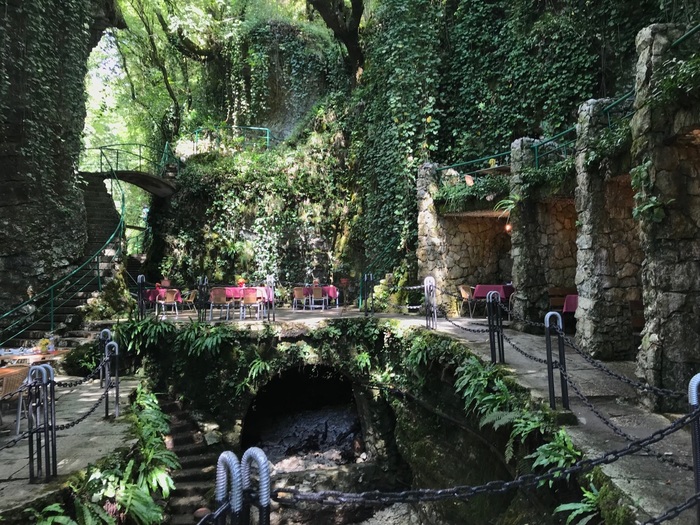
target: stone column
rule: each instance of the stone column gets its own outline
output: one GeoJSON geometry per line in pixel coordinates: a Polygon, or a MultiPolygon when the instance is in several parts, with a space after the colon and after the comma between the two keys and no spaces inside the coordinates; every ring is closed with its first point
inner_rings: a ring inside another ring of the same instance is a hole
{"type": "MultiPolygon", "coordinates": [[[[541,233],[536,199],[521,199],[511,211],[510,220],[512,225],[511,244],[511,252],[513,264],[512,271],[513,282],[516,287],[516,293],[514,307],[515,318],[541,322],[548,306],[546,277],[539,250],[541,233]]],[[[534,166],[534,155],[532,146],[537,140],[529,138],[522,138],[513,142],[511,146],[511,196],[522,197],[522,179],[520,174],[524,168],[534,166]]],[[[515,322],[517,328],[525,330],[527,325],[521,322],[515,322]]]]}
{"type": "Polygon", "coordinates": [[[577,126],[576,167],[577,174],[576,209],[578,217],[576,286],[578,290],[579,300],[577,312],[577,342],[584,350],[600,359],[630,359],[635,351],[630,318],[630,301],[641,299],[640,267],[643,256],[639,247],[638,226],[632,215],[632,191],[629,180],[629,156],[624,154],[619,158],[591,159],[591,153],[595,151],[596,141],[608,126],[608,117],[602,110],[613,101],[607,99],[588,101],[580,106],[577,126]]]}
{"type": "Polygon", "coordinates": [[[435,278],[437,291],[437,305],[447,306],[450,302],[449,297],[444,296],[440,291],[446,289],[446,279],[448,270],[445,258],[447,253],[445,228],[436,210],[433,198],[438,189],[436,164],[426,163],[419,168],[416,183],[417,187],[418,231],[417,257],[418,275],[421,281],[430,274],[435,278]]]}
{"type": "MultiPolygon", "coordinates": [[[[671,44],[685,31],[670,25],[658,24],[644,29],[637,36],[636,112],[632,120],[633,160],[632,181],[640,189],[637,205],[640,211],[641,242],[645,255],[642,271],[646,324],[637,363],[639,375],[655,386],[685,391],[689,380],[700,368],[700,242],[700,155],[697,136],[700,125],[700,105],[696,99],[682,102],[676,97],[664,105],[652,102],[651,95],[658,86],[662,64],[678,53],[671,44]]],[[[674,402],[665,397],[649,401],[658,409],[685,408],[685,400],[674,402]]],[[[697,49],[697,36],[682,46],[697,49]]]]}

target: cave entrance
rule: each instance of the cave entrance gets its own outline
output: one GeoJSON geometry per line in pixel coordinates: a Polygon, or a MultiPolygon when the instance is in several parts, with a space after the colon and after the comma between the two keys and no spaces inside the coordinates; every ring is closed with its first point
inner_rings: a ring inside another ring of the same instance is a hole
{"type": "Polygon", "coordinates": [[[261,448],[276,467],[286,470],[303,470],[336,466],[361,461],[365,458],[361,427],[353,392],[353,385],[350,380],[330,367],[321,365],[308,365],[287,370],[263,387],[252,402],[244,419],[241,440],[243,450],[255,445],[261,448]]]}

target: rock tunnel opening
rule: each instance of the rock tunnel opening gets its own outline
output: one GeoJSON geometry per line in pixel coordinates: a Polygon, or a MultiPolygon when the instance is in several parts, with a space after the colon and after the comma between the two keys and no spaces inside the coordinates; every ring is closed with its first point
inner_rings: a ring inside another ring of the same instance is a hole
{"type": "Polygon", "coordinates": [[[307,365],[294,369],[289,369],[271,381],[260,390],[248,410],[243,422],[241,441],[243,450],[255,445],[262,449],[273,464],[285,470],[304,470],[316,468],[333,467],[362,460],[363,452],[361,427],[353,392],[353,385],[350,380],[330,367],[321,365],[307,365]]]}

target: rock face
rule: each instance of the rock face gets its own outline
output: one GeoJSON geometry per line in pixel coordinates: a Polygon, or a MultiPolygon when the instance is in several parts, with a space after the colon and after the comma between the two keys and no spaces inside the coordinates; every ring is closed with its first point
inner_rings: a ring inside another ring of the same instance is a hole
{"type": "Polygon", "coordinates": [[[629,174],[629,156],[597,162],[589,162],[589,153],[595,149],[595,141],[608,126],[608,117],[604,110],[613,101],[604,99],[585,102],[580,108],[578,125],[576,209],[579,222],[576,283],[579,299],[577,314],[577,342],[595,357],[606,359],[630,359],[637,353],[632,335],[630,301],[641,301],[641,266],[644,256],[639,239],[639,225],[631,213],[634,203],[629,174]]]}
{"type": "MultiPolygon", "coordinates": [[[[640,214],[641,246],[645,256],[642,266],[643,299],[647,316],[638,362],[639,373],[652,385],[683,391],[700,363],[697,342],[700,337],[698,314],[700,310],[700,167],[700,142],[697,137],[700,129],[700,103],[676,99],[664,105],[648,103],[663,77],[661,65],[681,52],[673,43],[684,33],[684,29],[666,25],[652,25],[639,33],[636,42],[639,59],[637,65],[635,113],[631,124],[632,132],[633,178],[641,189],[638,205],[648,206],[648,212],[640,214]]],[[[683,45],[697,49],[697,36],[694,41],[683,45]]]]}
{"type": "Polygon", "coordinates": [[[87,239],[85,215],[80,184],[75,173],[85,115],[83,82],[86,72],[88,55],[106,27],[121,24],[114,0],[74,0],[58,3],[47,0],[25,2],[10,0],[6,6],[0,29],[2,51],[0,67],[0,180],[4,192],[0,206],[0,305],[4,308],[25,300],[28,285],[38,292],[69,271],[83,253],[87,239]]]}
{"type": "Polygon", "coordinates": [[[419,171],[417,180],[418,218],[418,240],[417,257],[420,276],[432,275],[436,280],[438,303],[452,311],[456,310],[458,303],[458,286],[464,284],[472,286],[478,283],[499,283],[511,280],[510,238],[504,229],[505,220],[498,217],[498,213],[479,212],[454,216],[440,216],[435,206],[432,195],[437,191],[436,169],[434,165],[426,164],[419,171]]]}

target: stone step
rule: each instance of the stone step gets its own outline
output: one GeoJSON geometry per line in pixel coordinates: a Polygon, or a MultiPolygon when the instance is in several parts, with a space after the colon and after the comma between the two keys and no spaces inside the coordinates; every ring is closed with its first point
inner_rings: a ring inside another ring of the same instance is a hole
{"type": "Polygon", "coordinates": [[[186,456],[181,454],[178,454],[180,464],[183,469],[202,468],[217,464],[219,453],[218,451],[216,452],[210,452],[186,456]]]}
{"type": "Polygon", "coordinates": [[[208,499],[202,495],[196,495],[178,496],[173,493],[168,503],[168,511],[173,517],[179,515],[192,516],[195,510],[199,509],[201,507],[208,507],[209,503],[208,499]]]}
{"type": "Polygon", "coordinates": [[[214,487],[216,476],[216,461],[212,464],[204,465],[203,466],[184,469],[184,468],[173,472],[172,477],[178,487],[181,483],[198,482],[206,481],[207,491],[214,487]]]}

